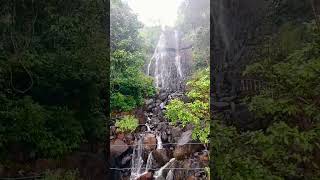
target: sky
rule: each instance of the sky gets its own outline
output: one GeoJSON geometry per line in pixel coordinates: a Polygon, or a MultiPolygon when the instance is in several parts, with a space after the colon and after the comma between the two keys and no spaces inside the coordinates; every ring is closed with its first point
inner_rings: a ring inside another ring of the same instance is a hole
{"type": "Polygon", "coordinates": [[[123,0],[125,3],[126,1],[133,11],[135,13],[138,15],[138,19],[147,26],[161,25],[164,26],[174,26],[175,22],[177,18],[177,14],[178,8],[181,3],[184,0],[123,0]]]}

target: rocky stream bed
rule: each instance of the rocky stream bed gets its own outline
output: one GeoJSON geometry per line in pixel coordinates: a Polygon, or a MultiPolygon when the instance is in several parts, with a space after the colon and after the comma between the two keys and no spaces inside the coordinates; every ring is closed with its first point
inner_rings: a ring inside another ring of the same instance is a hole
{"type": "MultiPolygon", "coordinates": [[[[204,145],[196,141],[192,140],[191,136],[192,132],[192,125],[188,125],[184,127],[180,124],[171,125],[164,116],[166,109],[166,105],[173,99],[178,98],[184,101],[188,100],[183,92],[170,92],[161,90],[154,98],[146,100],[142,108],[135,110],[134,114],[139,120],[139,126],[134,133],[125,134],[117,132],[116,126],[111,126],[110,137],[110,153],[112,172],[112,179],[117,180],[169,180],[203,180],[208,179],[205,167],[209,167],[209,152],[204,145]]],[[[121,118],[121,115],[113,118],[121,118]]]]}

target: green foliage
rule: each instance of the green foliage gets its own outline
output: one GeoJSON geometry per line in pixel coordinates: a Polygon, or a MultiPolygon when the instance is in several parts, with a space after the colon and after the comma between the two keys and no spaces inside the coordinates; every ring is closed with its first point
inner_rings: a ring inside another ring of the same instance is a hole
{"type": "Polygon", "coordinates": [[[180,122],[184,126],[190,123],[194,126],[193,133],[192,135],[193,139],[197,139],[204,143],[209,143],[208,137],[210,132],[209,115],[209,84],[210,86],[209,72],[208,70],[204,70],[195,74],[194,78],[187,83],[189,87],[189,91],[187,95],[193,102],[186,103],[180,100],[176,99],[171,101],[167,108],[166,112],[165,117],[172,121],[173,123],[180,122]]]}
{"type": "Polygon", "coordinates": [[[105,117],[106,98],[108,83],[108,58],[107,41],[105,34],[105,26],[101,23],[104,17],[103,2],[90,0],[86,1],[44,1],[37,1],[28,0],[21,2],[9,2],[1,3],[0,7],[2,11],[0,30],[1,34],[0,41],[0,131],[1,141],[0,145],[2,158],[8,158],[11,151],[23,152],[24,158],[54,157],[61,156],[78,148],[80,143],[87,141],[91,143],[102,141],[105,136],[105,117]]]}
{"type": "Polygon", "coordinates": [[[265,133],[261,131],[242,133],[238,133],[235,128],[222,125],[218,122],[213,124],[212,139],[210,143],[212,150],[216,170],[219,176],[224,179],[283,179],[286,177],[309,177],[309,179],[319,177],[319,173],[309,174],[300,170],[300,167],[304,164],[312,165],[309,168],[316,172],[319,167],[313,162],[313,153],[316,147],[315,145],[318,140],[319,134],[319,129],[315,129],[307,132],[299,132],[296,127],[291,128],[283,122],[273,124],[265,133]]]}
{"type": "Polygon", "coordinates": [[[116,121],[115,125],[120,132],[129,133],[129,132],[131,133],[135,131],[138,126],[139,121],[133,116],[125,116],[125,117],[118,121],[116,121]]]}
{"type": "Polygon", "coordinates": [[[80,179],[79,175],[77,171],[67,171],[65,172],[61,170],[57,170],[55,171],[47,171],[45,174],[45,178],[44,176],[43,180],[78,180],[80,179]]]}
{"type": "Polygon", "coordinates": [[[315,24],[311,21],[307,23],[297,23],[295,17],[298,16],[297,11],[289,12],[293,9],[292,5],[300,7],[301,3],[294,3],[290,1],[278,1],[280,4],[278,8],[285,10],[280,13],[286,13],[286,17],[277,16],[279,25],[278,32],[264,37],[266,44],[261,44],[262,51],[256,52],[259,57],[263,57],[247,67],[245,74],[252,77],[258,77],[268,84],[259,94],[245,97],[250,109],[258,119],[268,120],[271,125],[264,130],[245,132],[239,132],[235,127],[227,126],[220,120],[216,120],[212,126],[211,133],[212,137],[210,143],[215,169],[218,176],[222,179],[309,179],[315,180],[320,178],[319,163],[316,159],[319,148],[319,129],[320,125],[319,118],[320,111],[319,96],[320,75],[319,77],[320,61],[320,35],[316,28],[315,24]]]}
{"type": "Polygon", "coordinates": [[[268,119],[271,125],[264,131],[238,132],[234,127],[226,127],[218,120],[213,124],[211,144],[214,156],[215,166],[218,176],[225,179],[320,179],[319,163],[315,159],[315,152],[319,151],[319,97],[319,86],[320,80],[319,76],[320,48],[319,34],[315,29],[313,24],[307,24],[303,27],[302,25],[285,24],[279,29],[279,33],[270,38],[273,43],[270,54],[263,59],[247,67],[246,74],[253,76],[260,77],[268,83],[268,87],[264,89],[261,93],[252,97],[247,97],[250,109],[258,119],[268,119]]]}
{"type": "Polygon", "coordinates": [[[307,119],[311,122],[319,122],[319,114],[320,112],[318,99],[320,96],[319,92],[320,88],[319,84],[320,82],[319,74],[320,64],[320,44],[319,35],[310,28],[304,33],[310,35],[305,39],[300,40],[301,48],[294,48],[283,58],[277,54],[284,54],[283,52],[279,52],[268,59],[254,64],[248,67],[246,73],[252,75],[258,75],[264,79],[270,84],[270,88],[267,89],[260,95],[253,97],[250,102],[250,109],[257,114],[258,117],[266,117],[270,115],[276,121],[280,120],[291,121],[293,124],[302,119],[307,119]]]}
{"type": "Polygon", "coordinates": [[[24,145],[23,150],[27,155],[36,154],[39,156],[46,156],[53,157],[60,156],[77,148],[81,141],[84,134],[80,123],[74,119],[73,114],[65,108],[47,108],[47,109],[32,101],[30,97],[26,97],[23,99],[3,104],[0,113],[2,117],[1,125],[2,129],[1,134],[6,138],[1,140],[1,152],[6,152],[10,151],[10,145],[17,144],[24,145]],[[6,111],[4,108],[10,109],[10,112],[6,111]]]}
{"type": "Polygon", "coordinates": [[[152,83],[152,79],[144,75],[142,71],[146,55],[143,39],[139,35],[139,31],[142,26],[138,20],[136,15],[132,13],[128,6],[120,1],[111,1],[111,20],[110,24],[111,28],[110,39],[111,37],[111,53],[110,51],[111,61],[110,69],[111,73],[111,80],[110,84],[111,88],[111,111],[129,111],[143,103],[143,98],[154,94],[155,90],[152,83]]]}

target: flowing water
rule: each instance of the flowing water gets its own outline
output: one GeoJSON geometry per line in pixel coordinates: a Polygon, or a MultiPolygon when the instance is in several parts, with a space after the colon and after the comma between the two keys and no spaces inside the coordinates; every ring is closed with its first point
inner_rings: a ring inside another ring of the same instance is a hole
{"type": "Polygon", "coordinates": [[[155,172],[154,176],[155,180],[160,180],[164,179],[163,175],[163,171],[171,166],[172,164],[175,160],[175,158],[172,158],[172,159],[157,171],[155,172]]]}
{"type": "Polygon", "coordinates": [[[166,180],[174,180],[174,175],[173,170],[170,170],[167,175],[166,180]]]}
{"type": "Polygon", "coordinates": [[[149,154],[146,163],[143,160],[143,140],[144,136],[142,135],[138,141],[138,144],[134,150],[133,155],[131,167],[131,173],[130,180],[135,180],[147,173],[152,168],[153,156],[151,151],[149,154]]]}
{"type": "Polygon", "coordinates": [[[150,132],[151,130],[150,126],[148,126],[150,125],[146,123],[145,125],[147,128],[147,132],[150,132]]]}
{"type": "Polygon", "coordinates": [[[162,149],[163,148],[162,144],[161,135],[157,135],[156,137],[157,141],[157,149],[162,149]]]}
{"type": "Polygon", "coordinates": [[[142,158],[143,152],[143,133],[138,141],[136,141],[137,145],[134,149],[133,152],[132,162],[131,167],[131,173],[130,180],[134,180],[141,176],[144,162],[142,158]]]}
{"type": "Polygon", "coordinates": [[[178,30],[172,31],[163,31],[161,34],[153,55],[148,65],[147,70],[147,74],[155,78],[154,79],[156,88],[161,89],[171,90],[175,91],[180,89],[183,83],[186,76],[186,72],[187,70],[186,66],[187,62],[183,63],[182,62],[183,57],[181,53],[182,49],[180,40],[181,38],[178,30]]]}

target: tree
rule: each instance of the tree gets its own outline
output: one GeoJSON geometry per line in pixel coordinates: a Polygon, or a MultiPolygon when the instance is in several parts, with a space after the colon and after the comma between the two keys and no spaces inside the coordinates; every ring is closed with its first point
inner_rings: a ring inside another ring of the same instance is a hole
{"type": "Polygon", "coordinates": [[[108,79],[108,61],[107,40],[105,34],[103,2],[90,0],[70,1],[37,1],[27,0],[22,2],[14,1],[8,1],[0,5],[2,12],[0,29],[1,33],[0,54],[0,136],[0,151],[3,158],[9,158],[8,153],[23,152],[25,159],[33,158],[62,156],[66,153],[76,150],[82,142],[89,141],[90,143],[101,142],[105,136],[105,125],[106,117],[104,108],[107,101],[106,99],[108,79]]]}
{"type": "Polygon", "coordinates": [[[155,91],[155,90],[152,84],[152,79],[144,75],[143,70],[144,61],[146,56],[143,50],[143,41],[139,34],[139,30],[143,25],[137,20],[137,16],[133,14],[127,4],[125,4],[120,1],[112,1],[111,6],[111,25],[111,32],[110,36],[111,40],[111,63],[110,67],[111,75],[111,107],[112,111],[129,111],[143,103],[143,98],[152,95],[155,91]]]}

